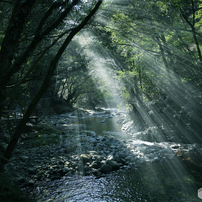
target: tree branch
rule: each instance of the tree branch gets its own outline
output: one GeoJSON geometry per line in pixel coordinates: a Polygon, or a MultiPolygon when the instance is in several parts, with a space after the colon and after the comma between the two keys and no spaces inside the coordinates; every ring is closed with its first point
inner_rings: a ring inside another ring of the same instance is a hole
{"type": "Polygon", "coordinates": [[[74,28],[68,36],[51,62],[50,66],[43,83],[38,92],[31,102],[23,117],[23,118],[19,123],[13,136],[4,154],[4,159],[1,159],[0,163],[1,169],[7,162],[5,159],[8,159],[10,158],[14,148],[19,138],[21,133],[22,133],[23,129],[32,113],[34,109],[38,103],[41,98],[48,87],[49,83],[54,71],[55,71],[57,64],[58,61],[68,45],[72,39],[89,21],[101,5],[102,1],[98,1],[87,17],[75,28],[74,28]]]}

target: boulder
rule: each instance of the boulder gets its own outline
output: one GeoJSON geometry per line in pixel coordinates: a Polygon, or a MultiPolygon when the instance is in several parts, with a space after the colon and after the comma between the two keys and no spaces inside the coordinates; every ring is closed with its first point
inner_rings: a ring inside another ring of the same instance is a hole
{"type": "Polygon", "coordinates": [[[104,173],[110,173],[108,172],[112,171],[112,167],[111,166],[107,164],[103,164],[100,169],[101,172],[104,173]]]}
{"type": "Polygon", "coordinates": [[[92,168],[91,173],[96,176],[101,176],[102,174],[98,169],[92,168]]]}
{"type": "Polygon", "coordinates": [[[87,154],[81,154],[80,157],[81,161],[83,161],[83,163],[86,163],[91,161],[91,155],[87,154]]]}
{"type": "Polygon", "coordinates": [[[112,170],[114,171],[119,169],[120,167],[120,165],[115,161],[111,160],[107,160],[107,162],[106,163],[111,166],[112,170]]]}

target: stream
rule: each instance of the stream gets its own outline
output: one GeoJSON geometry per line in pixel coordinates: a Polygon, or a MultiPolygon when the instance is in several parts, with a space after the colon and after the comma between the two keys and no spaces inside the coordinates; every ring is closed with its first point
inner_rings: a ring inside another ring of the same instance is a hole
{"type": "MultiPolygon", "coordinates": [[[[133,143],[133,148],[129,150],[140,159],[133,162],[117,171],[109,172],[111,173],[98,177],[93,175],[87,176],[76,175],[70,176],[64,176],[60,179],[57,179],[53,181],[42,181],[28,189],[24,189],[28,194],[29,196],[33,196],[35,202],[46,202],[50,201],[57,202],[109,202],[129,201],[131,202],[140,201],[149,202],[147,201],[162,202],[179,202],[183,201],[185,202],[200,201],[197,195],[197,191],[201,187],[197,187],[193,178],[181,160],[172,152],[171,147],[173,145],[180,147],[180,144],[168,143],[156,143],[138,140],[131,136],[128,136],[121,130],[122,124],[118,123],[118,117],[112,113],[110,116],[100,112],[92,115],[91,117],[83,118],[79,120],[75,120],[75,124],[87,124],[87,130],[93,131],[98,135],[109,134],[115,138],[124,139],[128,149],[133,143]]],[[[189,145],[187,146],[191,147],[194,145],[189,145]]]]}

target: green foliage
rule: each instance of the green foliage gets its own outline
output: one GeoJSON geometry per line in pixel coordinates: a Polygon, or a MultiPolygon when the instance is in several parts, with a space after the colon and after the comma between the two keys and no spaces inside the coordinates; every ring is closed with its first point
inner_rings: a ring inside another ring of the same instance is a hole
{"type": "Polygon", "coordinates": [[[22,139],[20,143],[22,145],[26,147],[28,146],[35,147],[43,146],[45,145],[56,144],[60,142],[60,137],[62,134],[62,132],[53,128],[46,124],[40,124],[42,125],[38,125],[34,126],[35,125],[28,126],[24,134],[22,135],[22,139]],[[30,132],[26,132],[27,131],[32,131],[30,132]]]}

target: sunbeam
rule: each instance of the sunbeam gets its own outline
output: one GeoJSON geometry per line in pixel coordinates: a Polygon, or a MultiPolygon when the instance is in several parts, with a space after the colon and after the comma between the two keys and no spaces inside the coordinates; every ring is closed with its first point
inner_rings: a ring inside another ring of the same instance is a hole
{"type": "MultiPolygon", "coordinates": [[[[170,202],[174,201],[185,202],[195,202],[202,198],[202,97],[202,4],[201,0],[182,1],[152,0],[89,0],[76,1],[56,0],[52,1],[22,1],[19,5],[9,1],[0,1],[0,14],[2,29],[0,33],[0,55],[2,67],[0,75],[0,170],[0,189],[7,193],[0,193],[6,200],[13,185],[7,185],[4,173],[12,179],[28,197],[34,201],[75,201],[124,202],[147,201],[170,202]],[[5,17],[3,10],[8,11],[10,17],[5,17]],[[37,114],[33,115],[35,109],[37,114]]],[[[19,198],[17,191],[14,195],[19,198]]]]}

